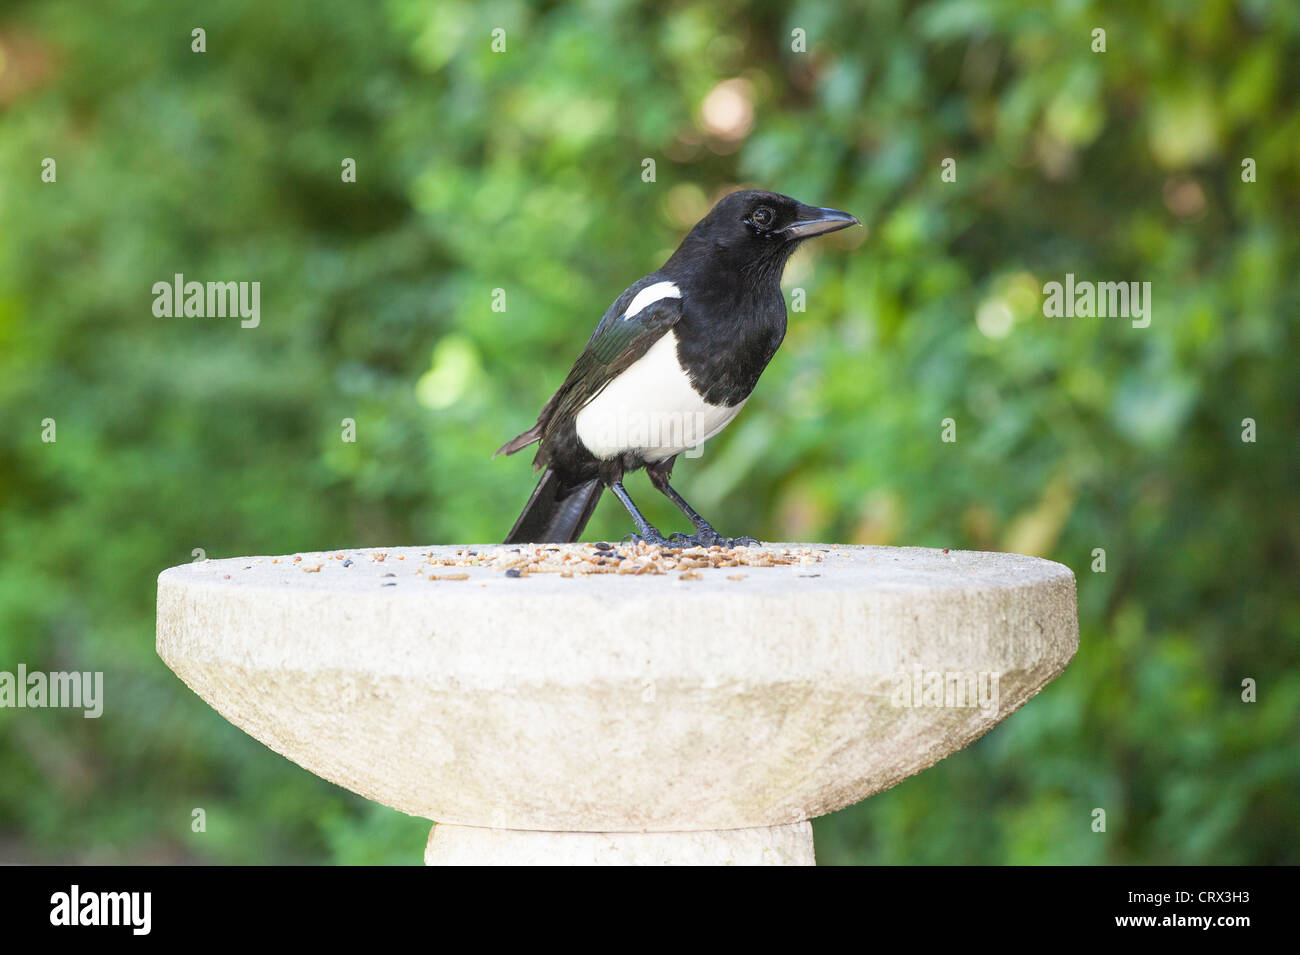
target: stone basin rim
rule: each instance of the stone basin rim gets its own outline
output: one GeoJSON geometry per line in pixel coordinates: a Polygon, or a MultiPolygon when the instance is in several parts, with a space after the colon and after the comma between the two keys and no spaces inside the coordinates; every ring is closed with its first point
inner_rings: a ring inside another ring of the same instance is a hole
{"type": "MultiPolygon", "coordinates": [[[[291,559],[297,557],[323,560],[325,568],[340,564],[332,555],[398,554],[422,557],[431,552],[453,557],[455,550],[500,548],[504,545],[453,544],[386,547],[335,548],[276,555],[253,555],[205,559],[167,568],[158,574],[157,584],[194,589],[237,589],[279,593],[312,590],[351,597],[369,593],[387,600],[409,600],[467,590],[481,583],[508,583],[512,597],[545,597],[597,581],[616,586],[639,586],[651,581],[661,585],[677,579],[677,571],[641,575],[606,573],[563,578],[557,573],[533,574],[527,579],[509,580],[501,569],[486,566],[464,567],[434,565],[439,573],[468,572],[472,577],[463,581],[417,581],[416,562],[369,562],[359,570],[338,566],[331,568],[353,575],[343,587],[321,585],[327,578],[333,584],[337,578],[304,572],[291,559]],[[229,579],[213,576],[238,567],[241,573],[251,560],[256,566],[281,575],[279,579],[241,579],[233,571],[229,579]],[[410,587],[375,587],[378,576],[367,576],[368,570],[393,568],[395,583],[418,583],[418,594],[410,587]]],[[[710,584],[737,572],[754,576],[751,582],[790,584],[806,590],[851,591],[867,595],[902,595],[921,592],[1013,591],[1076,577],[1068,565],[1044,558],[1011,553],[884,545],[835,545],[833,550],[819,543],[764,542],[763,550],[810,548],[831,555],[819,562],[771,567],[748,566],[699,569],[710,584]],[[847,571],[834,563],[834,558],[866,553],[882,555],[894,561],[917,555],[966,563],[967,567],[908,569],[902,579],[890,575],[890,563],[869,567],[855,560],[847,571]],[[998,562],[998,576],[988,573],[987,564],[998,562]],[[814,576],[799,575],[793,571],[806,571],[814,576]]],[[[676,587],[673,592],[688,600],[703,593],[713,598],[718,591],[709,587],[676,587]]],[[[726,590],[745,592],[734,585],[726,590]]]]}

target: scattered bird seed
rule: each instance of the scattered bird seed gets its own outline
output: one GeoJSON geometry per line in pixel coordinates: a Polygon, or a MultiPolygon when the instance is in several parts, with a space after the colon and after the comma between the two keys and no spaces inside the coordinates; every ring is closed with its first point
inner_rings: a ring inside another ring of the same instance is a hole
{"type": "Polygon", "coordinates": [[[637,541],[614,545],[607,542],[554,545],[530,545],[508,548],[500,547],[478,551],[456,550],[453,556],[426,554],[422,575],[437,580],[439,569],[481,567],[492,569],[514,578],[550,573],[569,579],[599,574],[640,575],[662,575],[667,573],[728,568],[789,566],[797,570],[822,561],[822,549],[807,548],[704,547],[700,546],[666,548],[637,541]]]}

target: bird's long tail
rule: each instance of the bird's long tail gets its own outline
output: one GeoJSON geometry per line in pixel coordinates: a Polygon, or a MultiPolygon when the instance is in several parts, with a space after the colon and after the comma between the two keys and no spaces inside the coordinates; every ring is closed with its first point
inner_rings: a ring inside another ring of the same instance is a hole
{"type": "Polygon", "coordinates": [[[506,544],[531,543],[564,543],[576,541],[588,522],[600,498],[603,487],[598,479],[574,485],[566,485],[554,471],[547,468],[525,507],[505,541],[506,544]]]}

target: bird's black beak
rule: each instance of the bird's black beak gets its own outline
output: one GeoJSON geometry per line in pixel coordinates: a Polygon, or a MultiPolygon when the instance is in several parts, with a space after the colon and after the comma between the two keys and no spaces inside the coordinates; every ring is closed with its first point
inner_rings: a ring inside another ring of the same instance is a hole
{"type": "Polygon", "coordinates": [[[795,223],[782,230],[780,234],[790,239],[803,239],[836,231],[859,224],[859,220],[853,215],[834,209],[805,206],[800,205],[795,223]]]}

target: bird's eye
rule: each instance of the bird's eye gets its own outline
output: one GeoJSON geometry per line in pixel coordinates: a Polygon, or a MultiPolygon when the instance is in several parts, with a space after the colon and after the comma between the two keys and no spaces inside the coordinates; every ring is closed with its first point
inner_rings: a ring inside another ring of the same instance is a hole
{"type": "Polygon", "coordinates": [[[767,207],[758,207],[751,215],[751,221],[756,227],[765,228],[770,225],[774,218],[775,214],[771,208],[767,207]]]}

